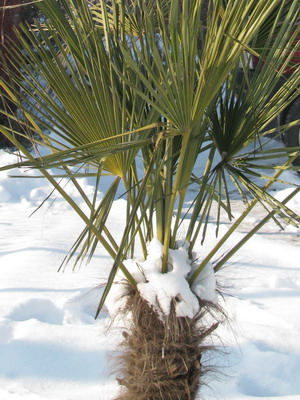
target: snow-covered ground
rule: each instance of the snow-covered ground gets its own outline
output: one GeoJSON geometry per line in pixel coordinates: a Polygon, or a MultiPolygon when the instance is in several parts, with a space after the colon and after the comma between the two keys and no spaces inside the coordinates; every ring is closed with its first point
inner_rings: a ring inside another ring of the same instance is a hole
{"type": "MultiPolygon", "coordinates": [[[[64,272],[57,273],[58,267],[84,225],[61,199],[57,199],[53,204],[50,200],[38,211],[29,217],[51,191],[50,186],[40,178],[30,179],[10,178],[3,171],[0,175],[0,400],[20,400],[112,400],[118,391],[113,372],[113,357],[118,348],[119,332],[108,326],[108,315],[104,310],[97,321],[93,320],[107,271],[112,261],[100,248],[90,264],[72,272],[71,264],[64,272]]],[[[289,227],[283,232],[271,221],[237,254],[219,274],[219,282],[225,294],[224,306],[229,315],[230,325],[219,327],[218,334],[225,348],[225,355],[216,353],[212,362],[221,366],[221,380],[210,379],[208,387],[204,387],[202,393],[209,400],[300,400],[300,228],[289,227]]],[[[117,234],[125,212],[125,202],[117,199],[109,226],[117,234]]],[[[246,222],[230,241],[229,245],[239,240],[244,234],[263,214],[259,209],[248,218],[246,222]]],[[[209,249],[215,240],[215,226],[211,222],[207,241],[200,252],[209,249]]],[[[284,178],[300,185],[300,179],[296,173],[287,172],[284,178]]],[[[291,207],[300,215],[300,194],[291,202],[291,207]]],[[[0,150],[0,165],[13,161],[9,155],[0,150]]],[[[284,196],[283,186],[277,185],[277,197],[284,196]]],[[[86,192],[90,190],[88,182],[82,181],[86,192]]],[[[240,204],[236,202],[236,214],[240,212],[240,204]]],[[[224,223],[222,230],[228,229],[228,224],[224,223]]]]}

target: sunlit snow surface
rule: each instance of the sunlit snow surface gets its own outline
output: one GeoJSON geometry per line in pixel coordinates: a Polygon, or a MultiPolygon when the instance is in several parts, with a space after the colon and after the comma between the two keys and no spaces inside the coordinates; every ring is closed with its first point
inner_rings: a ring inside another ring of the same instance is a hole
{"type": "MultiPolygon", "coordinates": [[[[51,199],[38,211],[29,217],[51,191],[47,182],[39,178],[31,179],[9,178],[3,171],[0,175],[0,400],[24,400],[112,400],[118,391],[113,372],[112,360],[118,349],[119,332],[109,327],[109,319],[105,310],[95,322],[94,316],[111,260],[100,247],[91,263],[73,272],[71,264],[62,274],[57,272],[58,267],[83,227],[82,222],[59,197],[53,204],[51,199]]],[[[269,222],[230,262],[218,275],[218,280],[225,297],[223,304],[229,316],[230,325],[220,327],[218,331],[221,341],[225,347],[226,355],[214,354],[213,362],[221,367],[221,381],[210,380],[210,388],[203,388],[203,394],[209,400],[300,400],[300,228],[290,227],[281,232],[275,223],[269,222]]],[[[125,201],[117,200],[114,205],[114,211],[108,223],[110,229],[120,238],[125,211],[125,201]]],[[[264,215],[261,209],[250,216],[228,245],[235,243],[264,215]]],[[[195,249],[204,256],[215,242],[215,228],[212,217],[205,245],[195,249]]],[[[15,161],[12,157],[0,151],[0,165],[15,161]]],[[[300,185],[300,180],[295,173],[289,172],[283,178],[300,185]]],[[[293,210],[300,214],[300,195],[290,202],[293,210]]],[[[276,196],[280,199],[288,194],[280,184],[276,184],[276,196]]],[[[237,200],[234,204],[234,211],[237,216],[243,208],[237,200]]],[[[81,183],[88,195],[91,191],[88,180],[81,183]]],[[[221,225],[221,234],[229,228],[228,222],[221,225]]],[[[14,171],[14,175],[20,175],[21,171],[14,171]]],[[[71,186],[69,191],[76,196],[71,186]]]]}

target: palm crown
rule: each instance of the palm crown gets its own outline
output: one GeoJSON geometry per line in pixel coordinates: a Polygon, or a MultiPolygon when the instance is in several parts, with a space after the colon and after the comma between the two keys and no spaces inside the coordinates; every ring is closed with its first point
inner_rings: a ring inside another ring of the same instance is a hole
{"type": "MultiPolygon", "coordinates": [[[[182,220],[188,215],[185,238],[191,255],[198,237],[205,238],[207,224],[213,202],[217,203],[216,224],[218,228],[222,209],[232,218],[229,181],[235,185],[246,205],[246,211],[233,226],[232,232],[258,200],[272,217],[276,214],[292,223],[300,223],[300,218],[266,191],[298,154],[300,148],[265,149],[259,138],[267,134],[269,124],[299,93],[300,70],[298,66],[278,90],[276,85],[292,59],[298,33],[299,9],[297,1],[215,0],[208,5],[200,0],[165,0],[93,2],[82,0],[44,0],[37,5],[45,16],[43,23],[37,21],[35,28],[24,27],[20,38],[23,48],[22,53],[16,47],[11,60],[22,73],[20,77],[11,73],[9,82],[2,82],[3,93],[20,107],[22,118],[10,114],[10,119],[17,119],[22,127],[19,132],[0,127],[2,133],[15,143],[26,158],[17,165],[38,168],[84,220],[86,227],[72,248],[70,257],[79,250],[78,260],[86,256],[92,257],[98,243],[102,244],[113,258],[114,262],[99,309],[102,305],[119,267],[133,287],[137,283],[122,261],[134,254],[134,247],[138,241],[145,257],[147,252],[146,243],[155,237],[163,244],[162,273],[168,272],[168,249],[175,248],[182,220]],[[119,185],[123,185],[127,201],[127,221],[120,244],[109,232],[106,222],[119,185]],[[33,155],[17,139],[26,129],[35,144],[49,148],[47,156],[33,155]],[[59,181],[62,176],[72,181],[88,207],[87,213],[68,195],[59,181]],[[81,176],[94,177],[94,198],[88,198],[80,187],[81,176]],[[97,195],[103,174],[112,176],[111,186],[100,201],[97,195]],[[251,53],[263,60],[260,70],[252,74],[250,70],[251,53]],[[270,159],[282,157],[282,164],[274,167],[274,174],[264,174],[270,159]],[[184,210],[190,185],[197,187],[188,213],[184,210]],[[264,188],[258,185],[253,178],[259,177],[266,180],[264,188]],[[202,168],[195,168],[200,159],[202,168]]],[[[219,243],[195,269],[188,281],[192,284],[206,264],[229,236],[225,235],[219,243]]],[[[214,269],[219,269],[229,257],[225,256],[214,269]]]]}

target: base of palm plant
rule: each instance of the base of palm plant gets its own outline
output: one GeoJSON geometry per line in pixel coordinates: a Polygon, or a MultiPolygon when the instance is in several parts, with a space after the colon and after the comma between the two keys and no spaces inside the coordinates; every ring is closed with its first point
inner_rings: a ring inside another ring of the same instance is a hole
{"type": "Polygon", "coordinates": [[[117,379],[122,388],[121,393],[115,400],[192,400],[196,398],[199,389],[203,382],[203,376],[210,368],[202,364],[202,355],[213,348],[205,343],[207,338],[213,333],[218,326],[218,322],[208,325],[204,321],[205,316],[211,308],[217,307],[209,302],[200,302],[200,312],[193,318],[177,317],[175,309],[176,298],[172,300],[170,314],[163,319],[136,290],[129,294],[126,306],[122,312],[126,315],[130,315],[130,322],[127,330],[123,332],[124,339],[122,344],[123,350],[119,357],[121,377],[117,379]]]}

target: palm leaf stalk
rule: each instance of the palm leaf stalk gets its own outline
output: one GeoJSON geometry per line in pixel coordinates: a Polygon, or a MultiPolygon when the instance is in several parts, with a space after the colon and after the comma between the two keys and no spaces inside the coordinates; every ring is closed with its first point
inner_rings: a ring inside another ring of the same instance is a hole
{"type": "MultiPolygon", "coordinates": [[[[265,149],[265,139],[270,132],[269,124],[299,95],[300,67],[293,65],[293,72],[279,88],[278,84],[292,59],[299,31],[299,9],[297,0],[234,1],[174,0],[123,0],[91,2],[84,0],[43,0],[38,5],[45,18],[43,24],[36,21],[34,28],[24,27],[20,36],[21,50],[15,47],[10,61],[22,76],[11,71],[9,81],[1,81],[3,97],[15,104],[21,112],[16,116],[6,111],[6,116],[19,123],[20,129],[0,126],[0,130],[23,155],[20,162],[2,168],[28,167],[38,169],[83,220],[86,226],[63,262],[62,267],[75,256],[75,265],[85,259],[90,260],[100,244],[114,260],[97,311],[97,316],[105,302],[113,312],[133,315],[124,340],[122,391],[118,399],[196,399],[206,367],[201,364],[201,356],[208,348],[206,341],[219,324],[205,325],[205,314],[217,310],[215,274],[269,218],[299,225],[300,219],[286,204],[273,198],[268,190],[286,169],[299,154],[300,148],[265,149]],[[215,215],[217,236],[224,214],[232,220],[231,191],[233,184],[245,205],[245,210],[228,231],[207,254],[193,255],[208,235],[210,216],[215,215]],[[226,253],[213,267],[213,259],[258,202],[266,209],[266,216],[243,240],[226,253]],[[114,200],[121,191],[127,202],[126,223],[119,241],[110,230],[108,222],[114,200]],[[66,192],[61,178],[69,179],[80,195],[84,208],[66,192]],[[90,198],[84,192],[79,181],[84,176],[94,180],[94,195],[90,198]],[[36,154],[24,147],[20,142],[25,130],[30,134],[36,154]],[[248,54],[261,57],[260,69],[251,73],[248,54]],[[104,176],[111,176],[111,185],[100,200],[98,194],[104,176]],[[276,164],[270,168],[270,160],[276,164]]],[[[281,127],[285,130],[297,122],[281,127]]]]}

